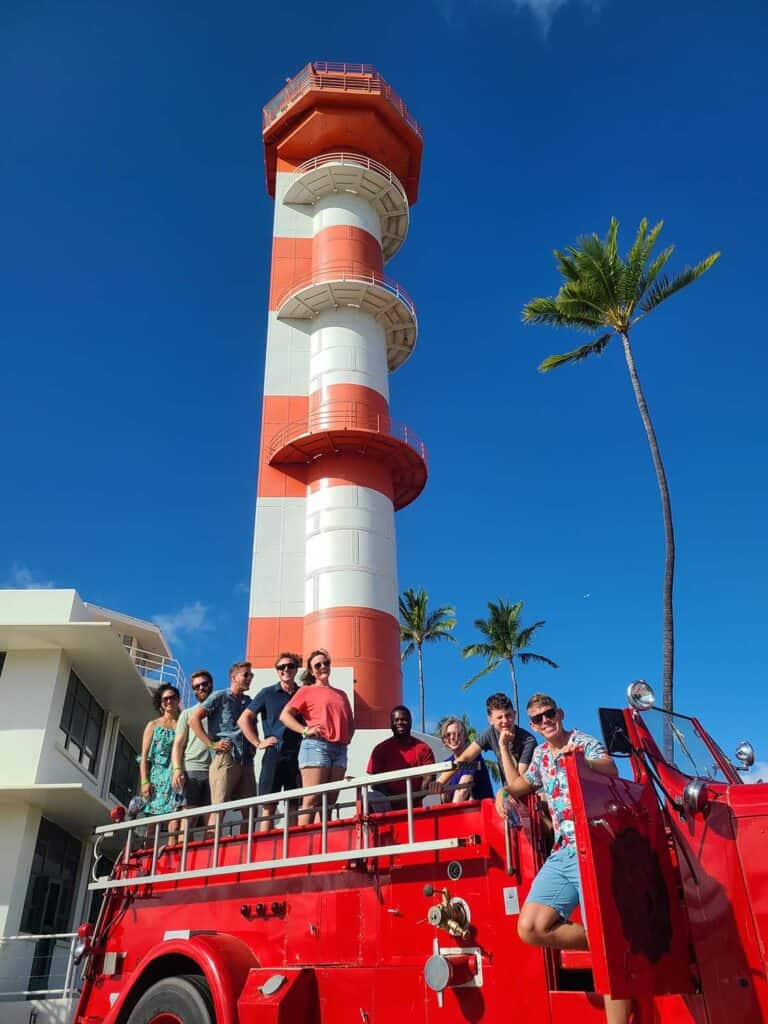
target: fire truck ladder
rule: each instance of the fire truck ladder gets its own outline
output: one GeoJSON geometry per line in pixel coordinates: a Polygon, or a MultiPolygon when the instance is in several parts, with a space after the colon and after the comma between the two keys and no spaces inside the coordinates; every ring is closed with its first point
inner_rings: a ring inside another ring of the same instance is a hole
{"type": "Polygon", "coordinates": [[[453,769],[451,761],[351,779],[257,797],[97,827],[90,891],[114,889],[285,868],[457,848],[475,843],[475,836],[452,837],[415,841],[414,808],[414,782],[421,778],[453,769]],[[370,788],[394,781],[404,781],[407,843],[372,845],[373,830],[370,819],[370,788]],[[281,856],[267,860],[254,858],[260,807],[265,804],[275,804],[276,797],[284,802],[281,856]],[[331,812],[352,810],[346,819],[359,821],[360,828],[356,830],[357,845],[341,849],[328,849],[328,828],[331,812]],[[213,846],[209,866],[189,869],[191,819],[214,816],[211,839],[193,845],[196,851],[213,846]],[[291,821],[303,815],[319,814],[320,852],[290,856],[292,842],[308,835],[307,826],[291,827],[291,821]],[[109,877],[96,874],[103,842],[109,838],[121,840],[124,835],[124,846],[109,877]],[[243,822],[233,826],[245,843],[221,843],[225,815],[232,811],[243,813],[243,822]],[[176,846],[163,845],[162,838],[169,838],[169,822],[180,822],[180,831],[174,834],[180,840],[176,846]],[[311,811],[297,809],[306,795],[320,795],[320,804],[311,811]],[[352,791],[355,800],[337,804],[328,801],[331,795],[352,791]],[[163,870],[168,852],[179,859],[179,870],[163,870]],[[223,853],[231,859],[236,848],[244,851],[243,859],[237,863],[223,863],[223,853]]]}

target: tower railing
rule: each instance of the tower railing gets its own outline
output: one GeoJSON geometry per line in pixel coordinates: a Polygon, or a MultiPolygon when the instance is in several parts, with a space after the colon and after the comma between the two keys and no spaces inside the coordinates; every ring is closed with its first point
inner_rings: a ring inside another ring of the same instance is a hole
{"type": "Polygon", "coordinates": [[[233,801],[208,808],[198,808],[97,828],[90,890],[110,890],[199,878],[212,878],[248,872],[293,868],[457,848],[476,842],[474,835],[417,840],[415,811],[429,777],[453,768],[451,761],[334,782],[279,793],[284,809],[278,827],[270,836],[282,835],[277,856],[258,857],[260,837],[266,834],[259,832],[263,804],[275,804],[275,794],[233,801]],[[388,809],[405,813],[405,843],[386,842],[373,825],[370,815],[381,813],[381,794],[373,791],[392,782],[400,782],[405,787],[405,795],[389,799],[397,805],[388,809]],[[109,878],[96,874],[100,858],[100,844],[106,836],[124,840],[123,849],[109,878]],[[349,811],[343,821],[358,826],[349,831],[350,842],[338,842],[331,817],[349,811]],[[205,841],[197,843],[190,838],[195,820],[202,814],[215,816],[212,825],[209,819],[205,841]],[[232,811],[243,815],[232,827],[236,834],[226,837],[225,816],[232,811]],[[168,846],[170,822],[181,822],[176,846],[168,846]],[[304,796],[319,797],[316,807],[301,809],[304,796]],[[310,833],[320,838],[309,847],[317,852],[308,853],[306,839],[310,833]],[[205,855],[205,867],[190,867],[199,855],[205,855]],[[350,794],[352,799],[336,802],[342,793],[350,794]],[[314,824],[303,824],[318,815],[314,824]],[[333,831],[334,841],[328,842],[333,831]]]}
{"type": "Polygon", "coordinates": [[[404,304],[415,323],[417,317],[415,305],[409,294],[395,281],[377,272],[367,272],[350,269],[348,264],[330,264],[321,269],[294,281],[280,296],[277,303],[278,309],[290,298],[297,293],[313,286],[328,283],[341,283],[366,284],[383,289],[404,304]]]}
{"type": "Polygon", "coordinates": [[[322,89],[347,92],[361,92],[383,96],[419,136],[423,135],[420,125],[409,112],[404,102],[372,66],[364,64],[325,62],[318,61],[305,65],[263,109],[263,131],[267,130],[273,123],[311,89],[322,89]]]}
{"type": "Polygon", "coordinates": [[[407,203],[407,197],[402,184],[389,168],[377,161],[364,155],[339,151],[322,154],[309,159],[297,167],[294,173],[299,175],[329,164],[337,164],[358,166],[374,171],[387,179],[401,194],[407,203]]]}
{"type": "Polygon", "coordinates": [[[320,410],[310,412],[306,419],[288,423],[270,440],[268,451],[268,459],[272,459],[277,453],[289,445],[291,441],[303,436],[319,434],[328,431],[364,431],[393,437],[403,442],[417,453],[423,461],[427,463],[427,450],[421,438],[405,424],[394,419],[387,414],[375,412],[361,403],[347,401],[326,403],[320,410]]]}

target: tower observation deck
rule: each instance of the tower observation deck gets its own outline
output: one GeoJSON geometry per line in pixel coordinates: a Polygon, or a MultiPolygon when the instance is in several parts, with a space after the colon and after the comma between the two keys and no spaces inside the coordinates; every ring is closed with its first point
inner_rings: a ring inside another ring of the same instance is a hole
{"type": "Polygon", "coordinates": [[[415,305],[403,287],[383,270],[405,241],[411,205],[416,201],[422,149],[422,131],[403,103],[377,71],[368,65],[313,62],[300,71],[263,110],[263,125],[267,186],[275,205],[261,437],[247,650],[258,680],[274,681],[273,664],[278,652],[291,649],[303,655],[317,647],[330,649],[336,682],[346,670],[358,728],[387,728],[391,706],[402,701],[394,513],[421,494],[427,479],[426,451],[416,433],[390,416],[388,375],[408,360],[419,333],[415,305]]]}

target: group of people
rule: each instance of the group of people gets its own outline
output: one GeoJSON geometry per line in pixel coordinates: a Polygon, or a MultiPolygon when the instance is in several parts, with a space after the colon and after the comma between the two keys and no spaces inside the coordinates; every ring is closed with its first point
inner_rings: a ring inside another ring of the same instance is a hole
{"type": "MultiPolygon", "coordinates": [[[[311,652],[299,686],[296,680],[301,659],[293,652],[281,652],[275,663],[277,682],[260,690],[252,700],[247,694],[253,675],[249,662],[238,662],[229,669],[229,689],[214,690],[212,675],[204,669],[190,678],[197,706],[180,711],[180,694],[175,686],[162,686],[154,696],[159,717],[148,722],[144,733],[141,756],[141,789],[150,814],[171,813],[174,809],[201,807],[256,795],[254,750],[263,750],[258,790],[262,796],[274,794],[276,801],[263,803],[259,829],[270,830],[281,791],[343,780],[347,766],[347,749],[355,730],[352,709],[344,691],[330,685],[331,657],[325,649],[311,652]]],[[[564,710],[546,693],[533,694],[526,708],[533,733],[516,724],[514,705],[504,693],[496,693],[486,700],[488,727],[470,743],[464,721],[452,716],[442,721],[441,736],[453,767],[419,783],[446,802],[493,796],[493,789],[482,752],[495,755],[504,784],[495,797],[498,814],[505,817],[511,803],[536,791],[544,798],[553,826],[553,848],[533,882],[518,921],[518,935],[527,944],[567,950],[586,950],[588,943],[584,925],[570,918],[583,899],[564,754],[581,749],[590,770],[609,776],[617,775],[616,765],[599,740],[579,730],[564,728],[564,710]]],[[[374,775],[435,763],[430,745],[411,735],[412,719],[408,707],[396,706],[390,714],[391,737],[373,747],[367,773],[374,775]]],[[[395,779],[372,784],[372,794],[384,802],[376,810],[405,799],[406,781],[395,779]]],[[[624,1024],[629,1020],[631,1002],[604,997],[608,1024],[624,1024]]],[[[315,818],[319,794],[305,793],[301,809],[305,821],[315,818]]]]}

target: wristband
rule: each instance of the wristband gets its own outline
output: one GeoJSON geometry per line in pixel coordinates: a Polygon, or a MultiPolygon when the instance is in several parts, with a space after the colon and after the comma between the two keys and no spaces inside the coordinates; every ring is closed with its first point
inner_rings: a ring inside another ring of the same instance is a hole
{"type": "Polygon", "coordinates": [[[302,731],[302,737],[307,739],[308,735],[308,726],[307,728],[306,725],[302,731]]]}
{"type": "Polygon", "coordinates": [[[209,749],[215,751],[216,749],[216,745],[215,743],[211,743],[210,745],[209,743],[209,749]]]}
{"type": "Polygon", "coordinates": [[[174,771],[183,771],[183,770],[182,766],[176,765],[174,765],[173,768],[174,771]]]}
{"type": "Polygon", "coordinates": [[[150,783],[152,782],[148,779],[145,779],[141,781],[141,786],[148,785],[152,784],[150,783]]]}
{"type": "Polygon", "coordinates": [[[509,795],[509,791],[505,788],[502,788],[501,792],[502,798],[508,798],[510,794],[509,795]]]}

